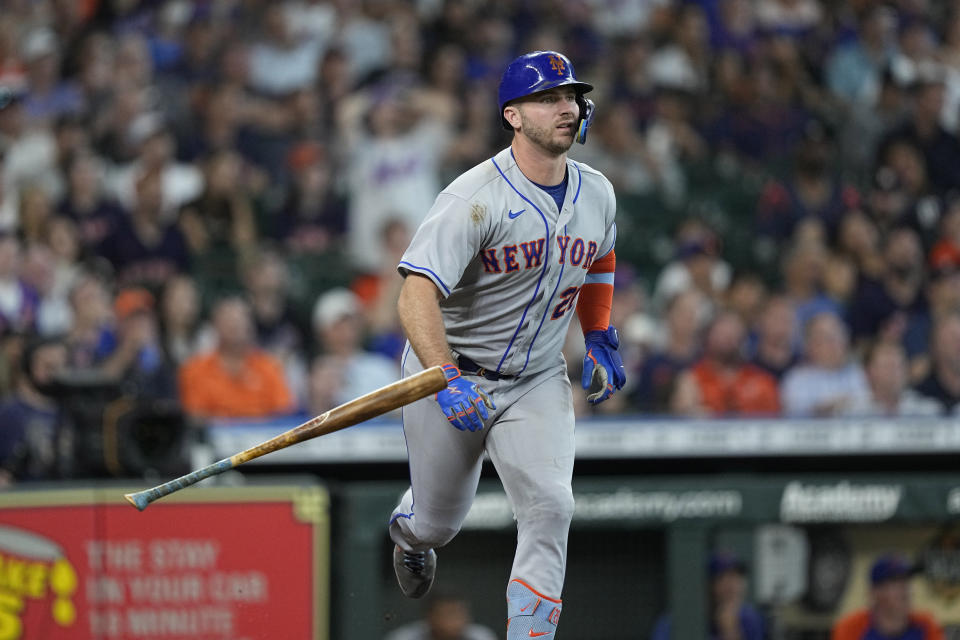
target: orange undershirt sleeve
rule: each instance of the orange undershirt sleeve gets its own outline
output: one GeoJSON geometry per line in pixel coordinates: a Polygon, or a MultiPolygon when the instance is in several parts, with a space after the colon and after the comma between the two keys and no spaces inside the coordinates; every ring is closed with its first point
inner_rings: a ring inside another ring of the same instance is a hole
{"type": "Polygon", "coordinates": [[[614,288],[615,254],[612,250],[603,257],[593,262],[588,271],[585,282],[580,291],[577,306],[577,314],[584,334],[596,330],[602,331],[608,329],[614,288]]]}

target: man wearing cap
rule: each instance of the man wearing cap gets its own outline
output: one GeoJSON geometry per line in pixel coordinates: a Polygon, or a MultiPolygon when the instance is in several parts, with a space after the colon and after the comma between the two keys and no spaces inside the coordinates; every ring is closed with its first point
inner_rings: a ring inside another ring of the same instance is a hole
{"type": "MultiPolygon", "coordinates": [[[[707,567],[710,583],[711,617],[709,623],[709,640],[762,640],[764,636],[764,623],[761,615],[754,607],[745,601],[747,590],[747,568],[745,562],[737,555],[723,550],[711,554],[707,567]]],[[[650,640],[672,640],[670,614],[664,614],[658,619],[650,640]]]]}
{"type": "Polygon", "coordinates": [[[854,612],[842,618],[834,625],[830,640],[941,640],[945,637],[942,629],[929,614],[911,611],[909,578],[917,572],[917,567],[901,556],[894,554],[884,554],[876,559],[870,570],[870,603],[868,607],[854,612]]]}

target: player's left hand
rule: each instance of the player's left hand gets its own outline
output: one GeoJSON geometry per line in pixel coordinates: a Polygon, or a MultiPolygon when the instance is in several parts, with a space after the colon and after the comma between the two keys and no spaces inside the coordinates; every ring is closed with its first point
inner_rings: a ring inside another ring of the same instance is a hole
{"type": "Polygon", "coordinates": [[[451,425],[460,430],[476,431],[484,427],[483,421],[489,418],[489,412],[497,409],[488,394],[477,384],[469,381],[461,376],[460,370],[452,362],[441,366],[447,378],[448,386],[436,394],[436,400],[447,418],[451,425]]]}
{"type": "Polygon", "coordinates": [[[619,338],[616,330],[612,325],[603,331],[596,330],[588,332],[585,336],[586,354],[584,358],[581,384],[584,389],[588,390],[587,400],[592,404],[597,404],[607,399],[617,390],[621,389],[626,381],[625,369],[619,351],[619,338]]]}

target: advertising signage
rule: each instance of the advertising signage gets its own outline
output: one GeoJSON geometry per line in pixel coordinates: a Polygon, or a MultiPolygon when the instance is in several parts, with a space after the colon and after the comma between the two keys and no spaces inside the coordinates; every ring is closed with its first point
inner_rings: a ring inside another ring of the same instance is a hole
{"type": "Polygon", "coordinates": [[[198,489],[158,502],[142,513],[128,506],[119,490],[26,491],[0,495],[0,640],[119,640],[156,639],[253,640],[265,637],[327,639],[329,630],[328,563],[329,526],[327,494],[320,488],[247,487],[198,489]]]}

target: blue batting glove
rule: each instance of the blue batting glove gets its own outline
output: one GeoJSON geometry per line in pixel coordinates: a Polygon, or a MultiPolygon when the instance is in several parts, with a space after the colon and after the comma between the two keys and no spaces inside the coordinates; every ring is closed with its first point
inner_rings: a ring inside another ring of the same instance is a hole
{"type": "Polygon", "coordinates": [[[581,384],[584,389],[588,391],[587,399],[592,404],[597,404],[607,399],[617,390],[621,389],[626,381],[625,369],[619,351],[619,340],[617,332],[613,326],[609,326],[605,331],[596,330],[588,332],[585,337],[586,354],[584,358],[581,384]]]}
{"type": "Polygon", "coordinates": [[[448,386],[436,394],[436,400],[450,423],[459,430],[477,431],[483,428],[483,421],[489,418],[488,408],[491,412],[496,408],[491,398],[480,386],[463,378],[460,371],[455,365],[449,363],[441,366],[447,378],[448,386]]]}

